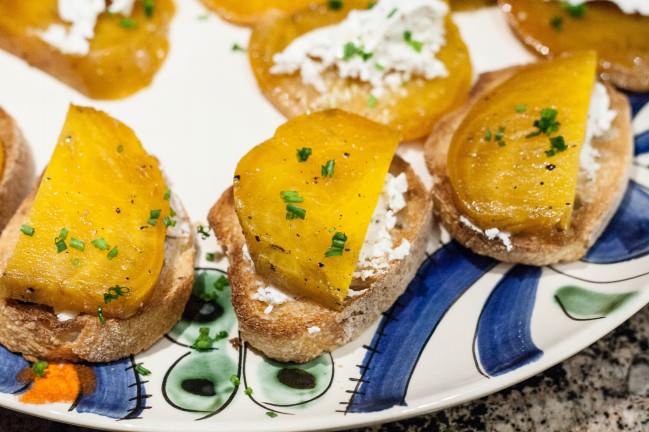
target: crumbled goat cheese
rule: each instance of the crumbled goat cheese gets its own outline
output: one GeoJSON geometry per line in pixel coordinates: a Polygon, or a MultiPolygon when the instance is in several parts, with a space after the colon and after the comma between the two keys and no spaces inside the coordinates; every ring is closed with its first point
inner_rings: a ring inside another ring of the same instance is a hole
{"type": "Polygon", "coordinates": [[[55,314],[59,322],[64,322],[69,321],[76,318],[79,314],[78,312],[66,311],[55,311],[55,314]]]}
{"type": "Polygon", "coordinates": [[[391,173],[386,176],[382,193],[379,199],[366,234],[365,241],[362,248],[354,277],[359,277],[364,280],[388,269],[391,261],[404,259],[410,252],[411,245],[409,241],[404,239],[396,248],[390,231],[395,228],[397,221],[397,214],[406,207],[406,201],[404,195],[408,190],[408,182],[404,172],[395,177],[391,173]]]}
{"type": "MultiPolygon", "coordinates": [[[[73,55],[87,55],[90,50],[90,41],[95,35],[95,28],[99,15],[106,11],[106,0],[58,0],[58,7],[59,17],[70,25],[52,24],[46,30],[39,33],[40,38],[63,53],[73,55]]],[[[135,0],[114,0],[108,9],[111,13],[121,14],[125,16],[130,16],[135,0]]]]}
{"type": "Polygon", "coordinates": [[[594,88],[589,109],[588,120],[585,139],[580,155],[580,167],[587,172],[589,180],[594,180],[601,165],[597,161],[600,155],[599,151],[592,146],[592,139],[604,136],[611,128],[613,122],[618,114],[610,108],[610,99],[606,87],[597,81],[594,88]]]}
{"type": "MultiPolygon", "coordinates": [[[[616,4],[624,13],[628,14],[639,13],[643,15],[649,15],[649,1],[645,0],[607,0],[616,4]]],[[[567,0],[567,3],[574,5],[579,5],[589,1],[595,1],[593,0],[567,0]]]]}
{"type": "Polygon", "coordinates": [[[320,327],[316,326],[312,326],[307,328],[308,333],[311,335],[320,333],[321,331],[320,327]]]}
{"type": "Polygon", "coordinates": [[[485,230],[483,230],[477,226],[465,216],[461,215],[459,219],[460,223],[472,230],[480,234],[485,236],[490,241],[498,239],[506,248],[507,252],[511,252],[513,245],[511,239],[511,234],[506,232],[501,231],[497,228],[492,228],[485,230]]]}
{"type": "Polygon", "coordinates": [[[340,23],[311,31],[294,40],[284,51],[275,55],[271,74],[291,74],[299,71],[303,82],[313,86],[321,93],[327,92],[327,86],[322,77],[323,72],[331,67],[335,67],[340,77],[355,79],[369,83],[373,86],[372,95],[380,97],[386,86],[396,90],[415,75],[421,76],[428,80],[449,75],[446,67],[436,56],[445,44],[445,20],[449,10],[448,5],[442,0],[381,0],[370,9],[353,11],[340,23]]]}
{"type": "Polygon", "coordinates": [[[261,287],[252,295],[252,299],[267,303],[267,306],[264,311],[265,314],[269,314],[273,311],[274,306],[282,304],[293,300],[294,298],[275,287],[271,286],[264,286],[266,287],[261,287]]]}

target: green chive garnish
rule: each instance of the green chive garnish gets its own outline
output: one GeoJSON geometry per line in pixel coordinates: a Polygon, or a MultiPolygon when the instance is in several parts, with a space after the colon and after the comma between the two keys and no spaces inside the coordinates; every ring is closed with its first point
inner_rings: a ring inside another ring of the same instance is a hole
{"type": "Polygon", "coordinates": [[[568,147],[563,136],[557,136],[557,137],[550,138],[551,149],[545,151],[546,156],[550,157],[554,156],[558,153],[565,151],[569,148],[568,147]]]}
{"type": "Polygon", "coordinates": [[[332,238],[332,244],[330,248],[325,252],[325,257],[341,256],[343,253],[347,239],[348,239],[345,233],[341,232],[337,232],[332,238]]]}
{"type": "Polygon", "coordinates": [[[299,162],[306,162],[311,155],[312,153],[312,149],[307,147],[303,147],[305,148],[298,149],[297,152],[297,157],[299,162]]]}
{"type": "Polygon", "coordinates": [[[376,96],[372,95],[371,94],[368,100],[368,107],[370,108],[374,108],[376,107],[378,103],[378,99],[376,96]]]}
{"type": "Polygon", "coordinates": [[[202,225],[198,225],[197,229],[197,233],[202,237],[200,238],[204,240],[210,237],[210,233],[209,232],[210,228],[208,226],[207,228],[202,225]]]}
{"type": "Polygon", "coordinates": [[[305,219],[306,211],[305,209],[296,206],[292,204],[287,204],[286,209],[287,211],[286,218],[290,220],[297,219],[305,219]]]}
{"type": "Polygon", "coordinates": [[[72,238],[70,241],[70,247],[71,247],[80,251],[84,251],[85,249],[85,243],[81,240],[75,239],[77,238],[72,238]]]}
{"type": "Polygon", "coordinates": [[[321,173],[323,177],[333,177],[335,166],[335,160],[328,160],[325,165],[322,166],[321,173]]]}
{"type": "Polygon", "coordinates": [[[120,22],[120,26],[125,29],[133,29],[138,26],[137,25],[136,21],[130,18],[122,18],[120,22]]]}
{"type": "Polygon", "coordinates": [[[91,243],[94,247],[100,250],[108,250],[110,247],[106,240],[102,238],[97,238],[99,239],[92,240],[91,243]]]}
{"type": "Polygon", "coordinates": [[[533,125],[537,130],[527,135],[526,138],[536,137],[542,134],[549,135],[559,130],[561,123],[557,121],[558,111],[552,108],[546,108],[541,110],[540,117],[539,119],[535,120],[533,125]]]}
{"type": "Polygon", "coordinates": [[[141,364],[137,364],[134,369],[140,376],[147,376],[151,375],[151,371],[146,368],[141,364]]]}
{"type": "Polygon", "coordinates": [[[237,43],[233,43],[231,47],[231,51],[236,52],[245,52],[246,50],[244,47],[237,43]]]}
{"type": "Polygon", "coordinates": [[[26,235],[31,237],[32,236],[35,234],[35,229],[31,226],[24,224],[22,224],[20,229],[22,233],[26,235]]]}
{"type": "Polygon", "coordinates": [[[108,252],[107,257],[110,261],[118,255],[118,248],[115,246],[108,252]]]}
{"type": "Polygon", "coordinates": [[[154,14],[155,4],[154,5],[154,0],[144,0],[144,7],[145,13],[148,18],[152,18],[154,14]]]}
{"type": "Polygon", "coordinates": [[[105,325],[106,323],[105,316],[104,318],[103,308],[100,306],[98,306],[97,309],[97,313],[99,321],[101,325],[105,325]]]}
{"type": "Polygon", "coordinates": [[[164,193],[163,198],[164,200],[169,201],[171,197],[171,190],[167,189],[164,193]]]}
{"type": "Polygon", "coordinates": [[[563,30],[563,17],[557,16],[555,16],[550,19],[550,25],[555,31],[560,32],[563,30]]]}
{"type": "Polygon", "coordinates": [[[405,31],[403,34],[404,41],[414,49],[417,53],[421,52],[423,47],[423,43],[412,38],[412,33],[409,31],[405,31]]]}
{"type": "Polygon", "coordinates": [[[304,198],[299,195],[299,192],[295,191],[282,191],[281,190],[280,195],[285,203],[300,203],[304,202],[304,198]]]}
{"type": "Polygon", "coordinates": [[[329,0],[328,2],[328,6],[330,10],[335,10],[335,11],[339,10],[343,8],[343,1],[341,0],[329,0]]]}
{"type": "Polygon", "coordinates": [[[175,227],[177,222],[176,220],[169,216],[167,216],[163,219],[163,223],[167,228],[171,227],[175,227]]]}
{"type": "Polygon", "coordinates": [[[524,104],[521,103],[516,105],[515,109],[517,113],[523,113],[525,112],[527,108],[525,104],[524,104]]]}
{"type": "Polygon", "coordinates": [[[266,415],[271,418],[275,418],[279,415],[276,412],[272,411],[268,411],[267,410],[266,415]]]}
{"type": "Polygon", "coordinates": [[[44,377],[47,369],[49,365],[47,361],[38,361],[33,364],[32,369],[33,372],[35,376],[40,377],[44,377]]]}
{"type": "Polygon", "coordinates": [[[487,128],[484,135],[484,139],[487,141],[491,141],[492,137],[492,133],[490,129],[491,128],[487,128]]]}
{"type": "Polygon", "coordinates": [[[108,289],[108,291],[104,295],[104,303],[109,304],[113,301],[118,299],[126,295],[130,292],[130,288],[122,286],[116,285],[108,289]]]}
{"type": "Polygon", "coordinates": [[[214,262],[216,259],[215,253],[209,252],[205,254],[205,259],[210,262],[214,262]]]}
{"type": "Polygon", "coordinates": [[[398,9],[397,8],[393,8],[387,16],[388,19],[393,17],[398,11],[398,9]]]}

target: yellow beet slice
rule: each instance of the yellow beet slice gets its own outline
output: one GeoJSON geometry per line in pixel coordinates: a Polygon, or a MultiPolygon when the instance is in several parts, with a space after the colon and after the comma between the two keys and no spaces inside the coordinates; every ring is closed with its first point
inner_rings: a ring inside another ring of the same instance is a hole
{"type": "Polygon", "coordinates": [[[638,14],[626,15],[614,4],[606,1],[587,3],[585,15],[575,18],[557,1],[521,0],[501,0],[500,4],[507,13],[509,21],[525,43],[534,50],[543,55],[555,55],[565,52],[585,50],[597,50],[600,70],[602,79],[610,79],[616,84],[631,90],[642,91],[649,90],[649,18],[638,14]]]}
{"type": "Polygon", "coordinates": [[[122,16],[105,13],[99,17],[95,31],[95,36],[90,43],[90,53],[84,56],[67,55],[42,40],[37,33],[44,31],[52,24],[65,24],[58,16],[57,0],[24,1],[20,0],[0,0],[0,48],[22,58],[30,64],[44,71],[89,97],[97,99],[114,99],[126,97],[149,85],[166,57],[168,49],[167,31],[175,10],[173,0],[156,0],[153,16],[146,16],[143,0],[137,0],[130,20],[134,23],[134,28],[124,25],[122,16]]]}
{"type": "Polygon", "coordinates": [[[324,0],[246,0],[202,0],[203,4],[210,9],[215,11],[221,15],[224,19],[238,24],[249,25],[255,24],[271,11],[277,11],[290,14],[306,8],[312,4],[323,3],[326,1],[324,0]]]}
{"type": "Polygon", "coordinates": [[[248,49],[252,68],[261,89],[266,96],[285,116],[292,117],[307,112],[336,108],[355,113],[398,130],[407,139],[416,139],[427,135],[435,121],[442,115],[460,105],[467,97],[472,77],[472,69],[467,49],[458,30],[449,17],[446,23],[446,44],[438,54],[438,58],[445,64],[449,73],[448,77],[429,80],[416,77],[397,90],[388,89],[378,101],[371,98],[371,84],[340,78],[336,70],[331,69],[322,74],[329,91],[322,94],[311,86],[303,83],[299,73],[281,75],[271,74],[274,55],[282,51],[296,38],[317,28],[338,23],[344,19],[352,8],[367,8],[367,1],[344,1],[344,8],[334,12],[324,5],[299,12],[291,16],[279,16],[264,21],[254,29],[248,49]]]}
{"type": "Polygon", "coordinates": [[[587,118],[596,75],[596,53],[583,52],[566,57],[523,67],[511,78],[481,99],[477,101],[453,136],[448,155],[448,172],[457,203],[463,215],[483,229],[496,228],[512,233],[542,233],[555,229],[565,229],[569,226],[575,199],[581,147],[585,138],[587,118]],[[529,136],[539,130],[533,125],[547,108],[554,109],[559,127],[555,132],[529,136]],[[562,136],[567,147],[563,151],[552,146],[551,140],[562,136]]]}
{"type": "Polygon", "coordinates": [[[400,137],[390,129],[358,116],[336,110],[330,110],[313,114],[296,117],[278,129],[274,137],[256,147],[241,160],[236,170],[234,189],[235,206],[257,272],[273,284],[300,296],[308,297],[330,308],[341,308],[347,294],[369,224],[400,137]],[[339,256],[325,256],[338,232],[347,237],[339,256]],[[305,211],[304,218],[291,218],[290,204],[305,211]],[[303,148],[311,149],[311,154],[306,161],[300,161],[296,152],[303,148]],[[323,167],[330,161],[336,161],[331,176],[323,176],[323,167]]]}
{"type": "Polygon", "coordinates": [[[156,159],[146,153],[131,129],[101,111],[73,106],[70,110],[52,158],[43,176],[24,228],[29,227],[34,231],[24,230],[0,280],[0,297],[16,299],[51,306],[57,310],[96,314],[98,306],[102,306],[106,317],[126,318],[134,314],[148,299],[161,271],[164,258],[165,226],[162,219],[170,214],[169,202],[165,199],[166,185],[156,159]],[[105,293],[116,297],[106,304],[105,293]],[[121,287],[122,295],[118,295],[114,287],[121,287]]]}

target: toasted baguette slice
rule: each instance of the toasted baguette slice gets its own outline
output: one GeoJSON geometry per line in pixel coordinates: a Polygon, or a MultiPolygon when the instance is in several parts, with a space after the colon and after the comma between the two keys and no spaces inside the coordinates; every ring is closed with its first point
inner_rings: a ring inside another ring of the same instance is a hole
{"type": "Polygon", "coordinates": [[[270,358],[287,362],[307,362],[326,351],[330,351],[352,340],[373,323],[383,311],[387,310],[404,291],[425,258],[425,247],[432,233],[432,205],[430,194],[406,162],[396,156],[390,169],[393,174],[406,173],[409,187],[406,197],[407,205],[398,215],[398,225],[392,233],[395,244],[400,244],[402,238],[411,242],[411,254],[403,260],[392,262],[386,273],[367,281],[354,280],[350,290],[356,295],[347,297],[344,307],[339,313],[309,300],[300,298],[275,306],[271,314],[265,314],[266,303],[251,299],[253,295],[264,283],[256,273],[253,263],[244,254],[245,239],[234,206],[232,188],[228,189],[210,211],[209,221],[227,254],[230,264],[228,273],[232,287],[232,300],[239,322],[240,335],[247,342],[270,358]],[[307,331],[311,327],[318,327],[321,331],[311,334],[307,331]]]}
{"type": "Polygon", "coordinates": [[[0,233],[8,222],[22,201],[32,188],[34,180],[34,161],[30,150],[17,124],[5,111],[0,108],[0,145],[4,151],[4,169],[0,165],[0,233]]]}
{"type": "MultiPolygon", "coordinates": [[[[137,314],[127,319],[106,318],[106,322],[103,326],[96,315],[81,314],[68,321],[60,321],[50,307],[17,301],[0,299],[0,343],[10,350],[21,354],[30,361],[43,360],[57,360],[75,362],[110,362],[138,353],[150,347],[172,328],[180,318],[192,289],[194,272],[195,247],[192,235],[188,231],[186,235],[166,238],[164,264],[151,298],[137,314]]],[[[0,237],[0,272],[4,270],[20,235],[20,226],[27,217],[35,195],[35,190],[22,204],[0,237]]],[[[189,224],[188,216],[183,208],[175,208],[178,212],[178,225],[189,224]]]]}
{"type": "Polygon", "coordinates": [[[610,132],[605,137],[593,140],[593,147],[602,154],[597,160],[601,166],[594,181],[589,181],[586,173],[582,170],[578,180],[576,200],[570,228],[563,232],[554,232],[550,237],[525,234],[514,235],[511,239],[513,248],[509,253],[500,240],[489,240],[458,221],[461,215],[455,203],[452,188],[446,168],[448,150],[454,133],[471,110],[474,103],[515,74],[519,67],[511,67],[503,70],[487,73],[480,76],[465,106],[445,116],[434,128],[425,145],[426,164],[434,177],[433,196],[435,215],[454,239],[479,254],[493,257],[501,261],[541,266],[561,262],[575,261],[581,258],[599,237],[616,211],[624,195],[629,179],[633,150],[633,140],[628,99],[609,86],[608,90],[611,102],[611,108],[618,113],[610,132]]]}

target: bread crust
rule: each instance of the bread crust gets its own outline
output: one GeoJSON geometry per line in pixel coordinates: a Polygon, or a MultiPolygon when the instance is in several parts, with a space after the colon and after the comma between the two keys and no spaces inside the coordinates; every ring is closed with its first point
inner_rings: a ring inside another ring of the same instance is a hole
{"type": "MultiPolygon", "coordinates": [[[[103,326],[96,315],[81,314],[68,321],[59,321],[51,308],[17,301],[0,299],[0,343],[11,351],[20,353],[30,361],[41,360],[79,362],[109,362],[133,355],[149,348],[169,331],[180,318],[192,289],[194,273],[195,246],[193,236],[189,234],[182,237],[167,237],[165,244],[165,257],[163,267],[151,297],[139,312],[127,319],[106,318],[106,322],[103,326]]],[[[35,190],[21,205],[0,238],[0,270],[5,268],[20,234],[20,226],[27,217],[35,195],[35,190]]],[[[190,223],[184,209],[176,209],[178,213],[178,223],[190,223]]]]}
{"type": "Polygon", "coordinates": [[[521,67],[512,67],[503,70],[487,73],[480,76],[465,106],[446,115],[435,126],[425,145],[425,155],[428,168],[434,178],[433,192],[434,210],[436,216],[450,235],[460,243],[479,254],[493,257],[501,261],[541,266],[562,262],[576,261],[583,257],[601,234],[616,211],[624,196],[629,179],[633,152],[633,140],[628,99],[611,87],[607,86],[612,108],[618,113],[611,131],[604,137],[593,140],[592,144],[601,154],[598,162],[601,166],[594,181],[590,182],[583,171],[578,178],[577,195],[571,225],[567,231],[553,233],[549,236],[518,234],[511,237],[513,249],[508,252],[504,244],[497,240],[490,240],[459,222],[461,214],[455,203],[454,195],[447,171],[447,154],[454,133],[479,99],[500,85],[516,73],[521,67]]]}
{"type": "Polygon", "coordinates": [[[32,153],[17,124],[10,115],[0,108],[0,146],[3,146],[5,156],[4,169],[0,166],[0,233],[25,197],[33,187],[35,171],[32,153]]]}
{"type": "Polygon", "coordinates": [[[403,293],[424,260],[426,246],[432,233],[432,203],[429,192],[408,165],[397,156],[393,162],[391,169],[392,174],[406,172],[409,188],[406,195],[407,207],[399,215],[403,228],[394,234],[395,244],[402,238],[411,242],[411,254],[403,260],[392,262],[387,272],[364,283],[357,281],[352,283],[356,295],[345,300],[344,308],[340,311],[334,311],[309,300],[300,298],[275,306],[271,314],[264,314],[265,304],[251,298],[263,282],[255,272],[254,265],[244,254],[245,239],[234,206],[232,187],[226,190],[211,210],[208,219],[227,254],[230,264],[228,272],[232,288],[232,301],[238,318],[241,337],[253,347],[269,357],[284,362],[306,362],[315,358],[323,352],[332,350],[352,340],[371,325],[384,311],[390,308],[399,295],[403,293]],[[320,329],[319,333],[309,334],[307,329],[314,326],[320,329]]]}

